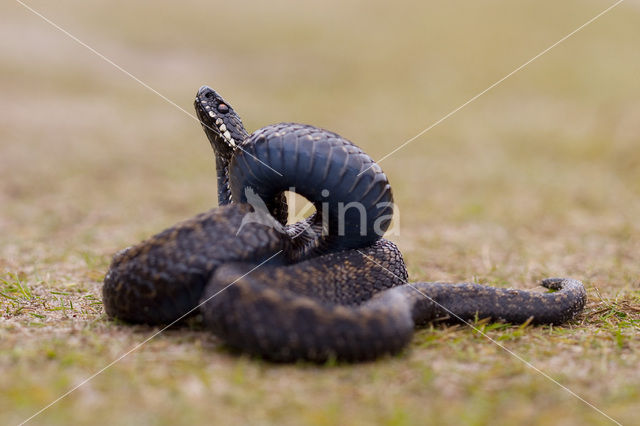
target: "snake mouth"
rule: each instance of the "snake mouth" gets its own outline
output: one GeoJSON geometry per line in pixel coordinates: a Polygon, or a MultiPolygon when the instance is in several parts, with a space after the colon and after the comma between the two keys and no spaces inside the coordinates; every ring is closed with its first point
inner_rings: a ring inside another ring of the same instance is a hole
{"type": "Polygon", "coordinates": [[[194,102],[194,106],[199,119],[203,125],[208,125],[215,128],[215,122],[218,117],[218,108],[219,104],[224,104],[222,98],[212,89],[207,86],[202,86],[198,91],[194,102]]]}
{"type": "MultiPolygon", "coordinates": [[[[198,91],[194,103],[194,107],[198,118],[211,144],[215,150],[222,153],[236,148],[237,142],[231,134],[237,116],[233,110],[219,94],[207,86],[202,86],[198,91]]],[[[237,121],[240,121],[238,117],[237,121]]]]}

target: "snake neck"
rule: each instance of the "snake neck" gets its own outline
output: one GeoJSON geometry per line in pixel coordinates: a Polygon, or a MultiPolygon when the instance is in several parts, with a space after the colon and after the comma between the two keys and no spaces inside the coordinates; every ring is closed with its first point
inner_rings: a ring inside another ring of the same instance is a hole
{"type": "Polygon", "coordinates": [[[217,177],[218,199],[218,205],[221,206],[230,204],[232,200],[231,192],[229,184],[229,160],[222,157],[222,156],[215,154],[217,177]]]}
{"type": "Polygon", "coordinates": [[[216,163],[218,194],[218,202],[220,206],[229,204],[233,201],[230,189],[230,181],[229,164],[236,151],[242,150],[237,147],[246,140],[249,135],[244,126],[240,117],[230,105],[217,93],[206,85],[199,89],[194,102],[195,111],[198,118],[213,150],[216,163]]]}

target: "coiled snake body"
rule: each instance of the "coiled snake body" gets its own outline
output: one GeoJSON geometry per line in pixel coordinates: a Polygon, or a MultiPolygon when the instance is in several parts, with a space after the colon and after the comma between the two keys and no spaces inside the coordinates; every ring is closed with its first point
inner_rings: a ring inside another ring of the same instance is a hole
{"type": "Polygon", "coordinates": [[[393,209],[391,190],[385,174],[362,150],[336,134],[310,126],[287,123],[267,126],[249,135],[232,107],[209,87],[200,88],[195,101],[196,111],[216,156],[219,207],[189,219],[115,255],[104,281],[103,300],[107,315],[131,322],[168,324],[199,307],[207,326],[230,346],[273,361],[311,360],[320,362],[332,358],[354,362],[399,352],[410,340],[415,327],[441,318],[459,322],[483,317],[520,324],[532,318],[533,323],[561,323],[573,317],[585,305],[586,293],[580,281],[559,278],[543,280],[542,285],[557,292],[545,293],[495,288],[471,283],[448,284],[423,282],[407,283],[407,272],[400,252],[394,244],[380,237],[389,226],[393,209]],[[312,201],[317,213],[300,222],[286,226],[287,207],[283,192],[291,189],[312,201]],[[261,200],[270,214],[260,211],[252,200],[261,200]]]}

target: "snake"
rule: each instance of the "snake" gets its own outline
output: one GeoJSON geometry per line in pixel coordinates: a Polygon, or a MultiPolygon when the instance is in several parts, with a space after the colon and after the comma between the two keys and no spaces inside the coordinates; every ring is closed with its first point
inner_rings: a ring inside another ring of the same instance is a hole
{"type": "Polygon", "coordinates": [[[330,360],[352,362],[365,361],[402,352],[410,344],[415,328],[438,322],[468,323],[482,319],[511,323],[562,324],[581,312],[587,300],[583,282],[570,278],[550,278],[540,281],[550,292],[502,288],[473,283],[409,282],[407,269],[398,246],[383,237],[393,218],[393,194],[387,177],[376,162],[353,143],[335,133],[311,125],[287,123],[269,125],[249,134],[236,110],[215,91],[204,85],[197,93],[194,103],[196,114],[214,152],[217,173],[218,207],[196,215],[115,254],[103,281],[102,294],[106,315],[129,323],[172,324],[186,316],[200,313],[204,326],[233,350],[270,361],[287,362],[302,360],[321,363],[330,360]],[[311,202],[316,212],[304,219],[289,225],[286,191],[295,192],[311,202]]]}

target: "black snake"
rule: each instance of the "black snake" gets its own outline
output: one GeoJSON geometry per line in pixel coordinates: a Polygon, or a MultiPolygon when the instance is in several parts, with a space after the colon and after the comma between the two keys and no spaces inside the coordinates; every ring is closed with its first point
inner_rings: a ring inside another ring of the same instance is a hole
{"type": "Polygon", "coordinates": [[[585,289],[579,280],[555,278],[542,281],[543,286],[558,291],[547,293],[495,288],[471,283],[452,284],[423,282],[408,283],[406,269],[399,249],[391,242],[381,238],[391,219],[393,200],[388,180],[378,165],[358,147],[336,134],[312,126],[288,123],[267,126],[249,135],[233,108],[209,87],[200,88],[194,106],[216,156],[219,207],[185,221],[115,255],[104,281],[103,300],[107,315],[131,322],[168,324],[199,307],[206,325],[232,347],[274,361],[310,360],[320,362],[332,358],[356,362],[398,352],[408,344],[415,327],[436,320],[466,321],[484,317],[518,324],[531,319],[533,323],[562,323],[581,311],[586,301],[585,289]],[[287,207],[284,192],[292,189],[309,199],[316,206],[316,213],[297,224],[286,225],[287,207]],[[246,201],[261,200],[270,215],[246,201]]]}

